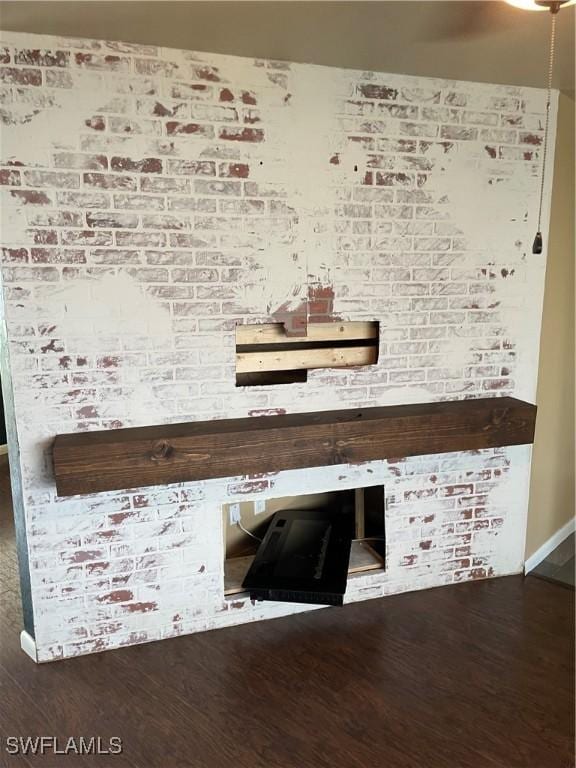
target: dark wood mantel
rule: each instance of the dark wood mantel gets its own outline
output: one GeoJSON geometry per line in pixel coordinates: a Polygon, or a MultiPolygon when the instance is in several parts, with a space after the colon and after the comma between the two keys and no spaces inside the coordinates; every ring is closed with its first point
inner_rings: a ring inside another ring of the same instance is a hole
{"type": "Polygon", "coordinates": [[[273,472],[282,470],[370,461],[374,460],[533,443],[536,406],[510,397],[503,397],[334,411],[198,422],[58,435],[53,444],[53,461],[57,492],[63,496],[224,477],[273,472]]]}

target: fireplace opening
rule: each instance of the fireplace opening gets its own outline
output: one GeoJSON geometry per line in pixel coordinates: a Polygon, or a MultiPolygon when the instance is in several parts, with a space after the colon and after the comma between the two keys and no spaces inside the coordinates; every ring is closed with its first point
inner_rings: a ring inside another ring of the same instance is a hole
{"type": "Polygon", "coordinates": [[[244,502],[223,505],[224,552],[224,593],[227,598],[243,594],[261,599],[291,602],[341,604],[347,578],[356,574],[385,569],[385,494],[383,485],[349,490],[244,502]],[[310,579],[310,535],[318,537],[314,555],[331,558],[326,565],[327,580],[323,583],[316,569],[310,579]],[[270,541],[276,538],[283,557],[289,549],[292,559],[275,562],[272,569],[269,562],[255,574],[255,565],[269,559],[270,541]],[[322,528],[331,530],[332,540],[329,545],[322,528]],[[302,562],[302,571],[294,574],[294,563],[302,562]],[[302,551],[293,552],[295,547],[305,547],[302,551]],[[263,556],[263,547],[269,551],[263,556]]]}
{"type": "Polygon", "coordinates": [[[348,322],[308,323],[306,336],[288,336],[283,323],[238,325],[236,329],[236,386],[256,386],[305,382],[308,370],[327,368],[346,368],[373,365],[377,363],[379,350],[379,323],[362,321],[348,322]]]}

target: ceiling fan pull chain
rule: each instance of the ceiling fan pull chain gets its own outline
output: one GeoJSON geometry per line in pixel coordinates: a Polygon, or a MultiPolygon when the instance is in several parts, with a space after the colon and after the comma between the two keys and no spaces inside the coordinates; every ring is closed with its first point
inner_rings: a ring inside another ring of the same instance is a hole
{"type": "Polygon", "coordinates": [[[546,166],[548,142],[550,110],[551,104],[551,97],[555,51],[556,31],[556,21],[558,8],[551,8],[551,31],[547,88],[547,96],[544,137],[543,152],[541,172],[538,217],[537,232],[533,243],[532,254],[541,254],[543,249],[543,241],[541,231],[541,223],[544,189],[546,166]]]}

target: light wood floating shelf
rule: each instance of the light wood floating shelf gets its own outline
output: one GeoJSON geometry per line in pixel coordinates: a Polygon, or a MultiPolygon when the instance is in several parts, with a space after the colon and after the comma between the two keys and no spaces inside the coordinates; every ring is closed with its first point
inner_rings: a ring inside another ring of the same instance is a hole
{"type": "Polygon", "coordinates": [[[207,421],[61,435],[56,436],[53,447],[53,467],[58,495],[65,496],[139,487],[322,466],[532,443],[534,435],[536,406],[510,397],[503,397],[285,415],[207,421]]]}
{"type": "Polygon", "coordinates": [[[268,324],[249,324],[236,326],[236,344],[241,345],[277,344],[290,345],[298,345],[304,342],[318,342],[345,341],[365,339],[378,339],[378,321],[336,321],[325,323],[308,323],[306,336],[287,336],[283,325],[278,323],[268,324]]]}

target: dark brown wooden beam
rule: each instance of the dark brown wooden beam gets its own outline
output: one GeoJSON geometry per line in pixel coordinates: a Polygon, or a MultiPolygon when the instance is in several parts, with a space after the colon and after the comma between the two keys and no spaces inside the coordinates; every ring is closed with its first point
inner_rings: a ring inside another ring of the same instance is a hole
{"type": "Polygon", "coordinates": [[[533,443],[536,406],[513,398],[503,397],[454,401],[225,420],[218,420],[61,435],[55,438],[53,449],[54,471],[58,495],[65,496],[164,484],[357,462],[533,443]]]}

